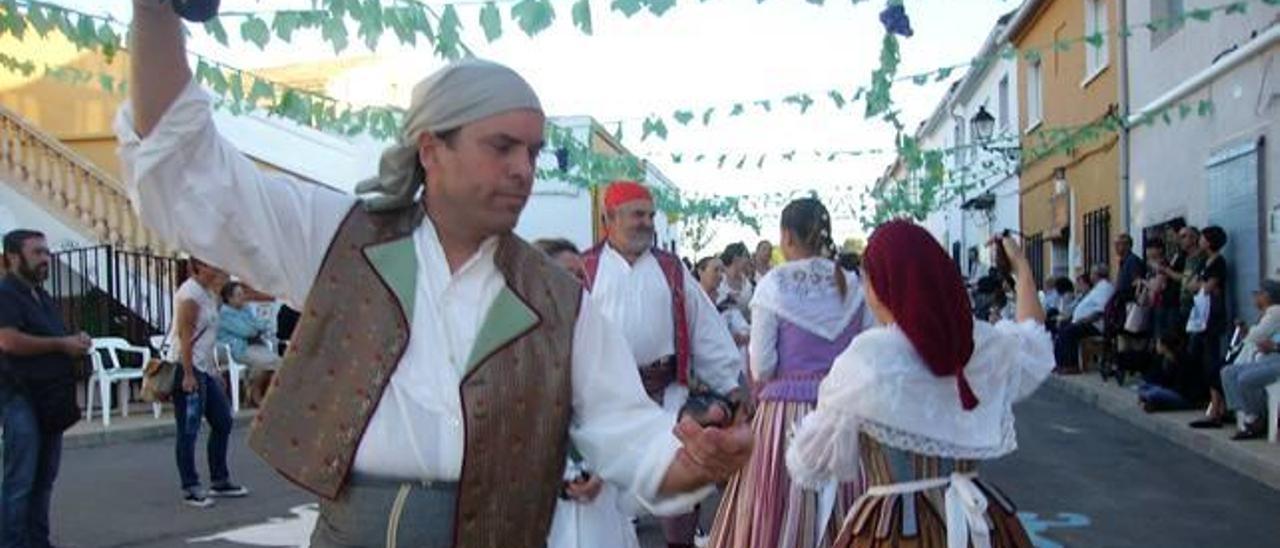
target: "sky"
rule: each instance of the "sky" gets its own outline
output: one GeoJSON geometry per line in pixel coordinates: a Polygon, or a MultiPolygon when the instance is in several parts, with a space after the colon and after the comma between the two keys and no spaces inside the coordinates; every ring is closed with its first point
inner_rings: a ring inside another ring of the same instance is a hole
{"type": "MultiPolygon", "coordinates": [[[[590,115],[603,122],[621,121],[625,146],[650,161],[683,190],[703,194],[747,195],[772,192],[818,190],[825,200],[844,206],[833,211],[835,239],[865,234],[848,209],[893,159],[891,155],[844,157],[834,162],[801,153],[789,164],[775,157],[786,151],[892,149],[893,131],[884,122],[863,119],[861,104],[838,111],[826,97],[827,90],[869,86],[871,73],[878,65],[882,28],[877,17],[884,0],[830,1],[820,6],[800,0],[683,0],[660,18],[643,11],[629,19],[609,9],[608,0],[592,0],[594,36],[583,36],[571,23],[571,0],[552,0],[557,12],[553,27],[530,39],[504,16],[504,36],[488,44],[477,21],[480,2],[456,4],[464,29],[464,42],[479,56],[507,64],[525,76],[538,91],[549,116],[590,115]],[[707,127],[674,125],[668,115],[676,109],[687,109],[699,113],[712,106],[722,114],[735,102],[749,103],[761,99],[773,100],[775,112],[719,119],[707,127]],[[718,156],[723,152],[774,154],[760,170],[751,159],[746,169],[717,169],[714,162],[674,164],[671,154],[718,156]],[[640,141],[641,120],[649,113],[667,114],[670,137],[640,141]],[[808,91],[817,101],[805,116],[779,104],[783,96],[808,91]]],[[[902,41],[900,74],[909,74],[963,62],[974,56],[999,16],[1018,7],[1013,0],[906,0],[915,35],[902,41]]],[[[190,48],[244,69],[334,57],[331,47],[300,30],[291,44],[261,52],[254,46],[237,42],[238,31],[229,25],[233,48],[224,48],[196,29],[190,48]]],[[[894,99],[910,129],[929,115],[950,81],[919,86],[904,81],[895,86],[894,99]]],[[[425,76],[445,63],[428,50],[408,51],[388,34],[374,52],[415,77],[425,76]]],[[[764,228],[760,235],[737,225],[718,225],[710,249],[719,249],[734,241],[777,240],[778,211],[754,211],[764,228]]],[[[311,6],[309,1],[223,0],[223,10],[263,10],[311,6]]],[[[100,1],[60,0],[62,4],[102,13],[100,1]]],[[[351,29],[353,46],[342,55],[369,55],[351,29]]],[[[110,9],[127,21],[129,2],[113,2],[110,9]]],[[[506,17],[513,3],[498,2],[506,17]]]]}

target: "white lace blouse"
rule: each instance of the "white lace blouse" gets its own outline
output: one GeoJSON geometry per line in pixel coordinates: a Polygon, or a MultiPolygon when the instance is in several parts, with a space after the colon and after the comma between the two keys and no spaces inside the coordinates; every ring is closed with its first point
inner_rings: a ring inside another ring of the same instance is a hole
{"type": "Polygon", "coordinates": [[[817,408],[803,420],[795,431],[785,458],[793,480],[812,489],[833,480],[850,482],[859,476],[858,434],[864,432],[887,446],[920,454],[955,459],[993,459],[1017,449],[1012,404],[1030,395],[1047,377],[1055,364],[1050,336],[1040,324],[1030,321],[1019,323],[1003,321],[995,325],[976,321],[974,329],[975,351],[965,371],[968,380],[980,403],[973,411],[963,410],[954,377],[933,376],[900,328],[885,325],[864,332],[839,356],[819,389],[817,408]]]}

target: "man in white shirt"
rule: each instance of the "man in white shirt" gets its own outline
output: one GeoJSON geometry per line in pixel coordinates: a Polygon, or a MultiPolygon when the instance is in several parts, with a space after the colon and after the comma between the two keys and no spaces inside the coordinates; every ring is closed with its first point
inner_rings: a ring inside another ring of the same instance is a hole
{"type": "Polygon", "coordinates": [[[752,443],[749,430],[704,428],[688,420],[672,431],[670,419],[644,397],[624,341],[571,279],[511,232],[531,192],[546,121],[536,94],[518,74],[502,65],[474,60],[449,65],[416,87],[399,142],[384,153],[378,175],[359,187],[379,196],[364,202],[278,173],[266,174],[219,136],[211,118],[210,100],[191,79],[180,21],[164,2],[134,0],[131,103],[122,108],[116,127],[126,184],[143,221],[167,240],[305,311],[276,385],[256,418],[250,445],[281,474],[323,499],[312,548],[377,545],[490,547],[538,545],[545,542],[569,440],[610,480],[631,490],[651,511],[673,513],[687,509],[746,462],[752,443]]]}
{"type": "Polygon", "coordinates": [[[1103,318],[1107,306],[1115,292],[1115,288],[1109,280],[1109,271],[1107,265],[1099,264],[1092,267],[1091,274],[1092,289],[1076,305],[1072,313],[1071,323],[1061,329],[1055,342],[1055,352],[1058,369],[1080,370],[1079,355],[1079,342],[1085,338],[1100,335],[1104,329],[1103,318]]]}
{"type": "Polygon", "coordinates": [[[1228,410],[1238,411],[1240,430],[1232,436],[1234,440],[1260,439],[1267,434],[1267,420],[1276,420],[1276,417],[1267,417],[1266,387],[1280,379],[1280,347],[1277,343],[1280,338],[1280,281],[1265,279],[1254,293],[1255,305],[1260,313],[1258,323],[1249,329],[1234,363],[1223,368],[1221,375],[1224,397],[1228,410]]]}
{"type": "MultiPolygon", "coordinates": [[[[674,255],[655,249],[654,202],[650,192],[642,185],[632,182],[616,182],[606,190],[604,204],[607,239],[585,255],[590,298],[613,323],[622,329],[646,390],[653,399],[671,413],[671,423],[688,398],[690,385],[699,383],[720,396],[729,396],[735,392],[742,369],[741,355],[710,300],[691,275],[674,255]]],[[[697,523],[696,512],[662,520],[664,533],[670,547],[692,547],[697,523]]],[[[732,413],[729,404],[719,410],[722,419],[728,419],[732,413]]]]}

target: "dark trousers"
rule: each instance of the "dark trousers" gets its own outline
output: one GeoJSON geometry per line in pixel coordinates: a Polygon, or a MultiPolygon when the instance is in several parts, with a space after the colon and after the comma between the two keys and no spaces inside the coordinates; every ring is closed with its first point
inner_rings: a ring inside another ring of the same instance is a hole
{"type": "Polygon", "coordinates": [[[53,487],[60,464],[62,445],[62,433],[42,433],[33,407],[27,396],[9,387],[0,386],[0,407],[3,411],[3,450],[4,472],[3,483],[0,487],[0,517],[0,548],[45,548],[50,546],[50,511],[53,487]]]}
{"type": "Polygon", "coordinates": [[[1190,335],[1189,355],[1193,357],[1202,368],[1205,383],[1212,389],[1222,393],[1222,383],[1221,374],[1224,358],[1222,347],[1222,334],[1216,330],[1210,330],[1205,332],[1190,335]]]}
{"type": "Polygon", "coordinates": [[[1092,324],[1084,323],[1067,325],[1060,330],[1055,341],[1055,351],[1056,365],[1060,368],[1081,368],[1079,350],[1080,342],[1085,338],[1101,334],[1092,324]]]}
{"type": "Polygon", "coordinates": [[[219,379],[197,370],[197,389],[189,394],[182,390],[181,383],[182,373],[180,369],[175,374],[173,394],[173,403],[177,428],[176,447],[176,458],[182,489],[200,487],[200,478],[195,465],[194,447],[199,435],[202,418],[209,422],[211,430],[207,445],[207,456],[212,485],[224,484],[230,479],[227,461],[228,443],[232,425],[232,413],[228,398],[219,379]]]}

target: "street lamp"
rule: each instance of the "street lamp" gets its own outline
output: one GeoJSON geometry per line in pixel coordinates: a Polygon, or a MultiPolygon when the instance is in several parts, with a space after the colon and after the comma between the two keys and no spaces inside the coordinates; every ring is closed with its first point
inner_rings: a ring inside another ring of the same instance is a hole
{"type": "Polygon", "coordinates": [[[1001,153],[1010,161],[1017,160],[1020,152],[1020,146],[1016,144],[1008,146],[995,146],[991,145],[996,119],[987,110],[984,106],[980,106],[978,111],[970,121],[972,134],[977,142],[981,144],[984,150],[1001,153]]]}
{"type": "Polygon", "coordinates": [[[979,142],[986,143],[991,139],[994,130],[996,119],[986,110],[985,106],[980,106],[979,110],[971,120],[972,133],[979,142]]]}

